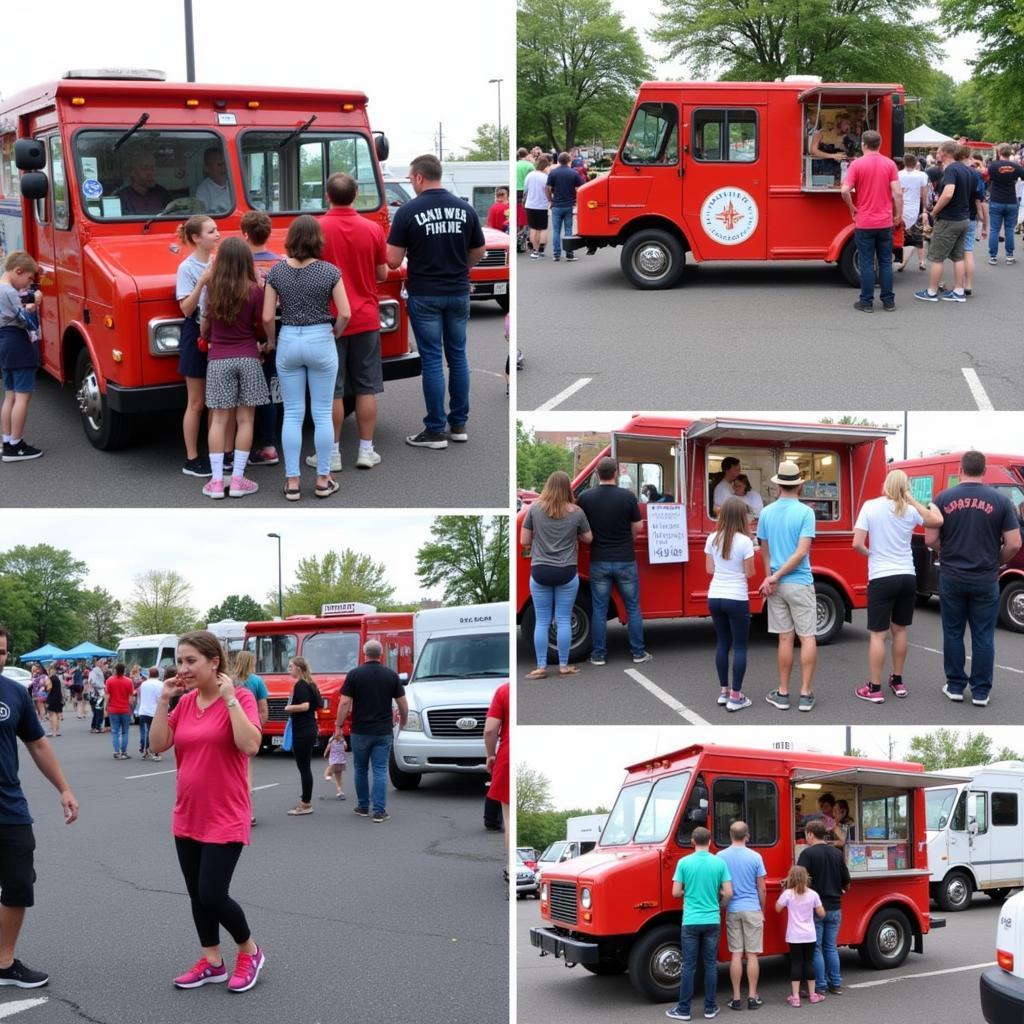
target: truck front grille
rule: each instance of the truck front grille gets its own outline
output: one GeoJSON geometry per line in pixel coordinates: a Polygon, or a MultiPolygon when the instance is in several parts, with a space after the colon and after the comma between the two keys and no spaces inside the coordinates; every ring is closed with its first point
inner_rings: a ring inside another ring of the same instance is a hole
{"type": "Polygon", "coordinates": [[[269,714],[268,721],[273,722],[287,722],[290,716],[283,710],[289,702],[289,698],[268,698],[268,706],[269,714]]]}
{"type": "Polygon", "coordinates": [[[500,248],[495,249],[487,249],[477,266],[482,267],[505,267],[508,262],[508,249],[500,248]]]}
{"type": "Polygon", "coordinates": [[[577,909],[578,905],[576,884],[571,882],[553,881],[549,883],[549,902],[551,919],[571,924],[577,924],[577,909]]]}
{"type": "Polygon", "coordinates": [[[435,737],[454,738],[471,738],[482,739],[487,711],[485,707],[439,709],[427,711],[427,721],[431,735],[435,737]],[[456,723],[462,719],[475,719],[475,725],[468,729],[459,728],[456,723]]]}

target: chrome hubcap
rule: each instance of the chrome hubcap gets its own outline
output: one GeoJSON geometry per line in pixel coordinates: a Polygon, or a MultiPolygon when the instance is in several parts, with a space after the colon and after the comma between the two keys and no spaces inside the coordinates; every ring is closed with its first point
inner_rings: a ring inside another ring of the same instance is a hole
{"type": "Polygon", "coordinates": [[[1020,589],[1012,596],[1007,605],[1009,617],[1018,627],[1024,627],[1024,589],[1020,589]]]}
{"type": "Polygon", "coordinates": [[[968,897],[967,887],[962,880],[958,879],[950,884],[947,891],[947,895],[950,902],[958,906],[965,902],[968,897]]]}
{"type": "Polygon", "coordinates": [[[835,612],[831,603],[819,598],[816,602],[816,614],[817,630],[819,634],[824,633],[831,629],[834,621],[835,612]]]}
{"type": "Polygon", "coordinates": [[[900,946],[902,939],[902,932],[900,928],[894,924],[889,923],[882,928],[879,933],[878,943],[880,951],[887,956],[891,956],[896,953],[900,946]]]}
{"type": "Polygon", "coordinates": [[[99,429],[102,425],[102,398],[94,368],[90,365],[80,384],[77,394],[77,400],[80,411],[93,429],[99,429]]]}
{"type": "Polygon", "coordinates": [[[646,276],[653,277],[660,277],[666,272],[669,262],[669,255],[663,247],[652,243],[639,248],[634,261],[638,270],[646,276]]]}
{"type": "Polygon", "coordinates": [[[667,946],[657,949],[651,961],[651,975],[659,985],[669,985],[678,984],[681,974],[682,959],[680,948],[673,946],[667,946]]]}

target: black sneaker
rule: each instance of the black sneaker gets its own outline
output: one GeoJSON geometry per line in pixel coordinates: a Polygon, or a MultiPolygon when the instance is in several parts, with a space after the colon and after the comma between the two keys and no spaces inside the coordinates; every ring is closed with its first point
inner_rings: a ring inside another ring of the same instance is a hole
{"type": "Polygon", "coordinates": [[[853,309],[868,313],[874,312],[872,304],[858,301],[853,305],[853,309]]]}
{"type": "Polygon", "coordinates": [[[434,449],[445,449],[448,445],[448,435],[444,433],[421,430],[418,434],[406,437],[406,443],[412,446],[434,449]]]}
{"type": "Polygon", "coordinates": [[[182,468],[182,473],[196,477],[208,477],[213,476],[208,457],[204,456],[199,456],[193,459],[186,459],[182,468]]]}
{"type": "Polygon", "coordinates": [[[559,262],[561,258],[559,254],[555,254],[552,256],[553,262],[559,262]]]}
{"type": "Polygon", "coordinates": [[[48,984],[49,978],[47,974],[30,969],[19,960],[15,958],[9,968],[0,968],[0,985],[7,986],[15,986],[21,988],[38,988],[48,984]]]}
{"type": "Polygon", "coordinates": [[[747,1010],[755,1010],[763,1006],[763,999],[759,996],[755,996],[753,997],[749,997],[747,1001],[747,1010]]]}
{"type": "Polygon", "coordinates": [[[455,442],[468,442],[468,436],[465,424],[451,424],[448,433],[448,440],[455,442]]]}
{"type": "Polygon", "coordinates": [[[372,819],[375,823],[381,823],[390,820],[390,814],[385,811],[383,812],[373,814],[372,819]]]}
{"type": "Polygon", "coordinates": [[[360,816],[367,817],[369,816],[369,808],[365,806],[356,806],[353,810],[355,814],[360,816]]]}
{"type": "Polygon", "coordinates": [[[566,254],[566,261],[576,261],[577,257],[571,252],[566,254]]]}
{"type": "Polygon", "coordinates": [[[732,1010],[739,1011],[744,1010],[744,1005],[742,999],[731,999],[727,1004],[728,1008],[732,1010]]]}
{"type": "Polygon", "coordinates": [[[2,460],[4,462],[26,461],[36,459],[44,455],[43,451],[30,445],[24,439],[17,443],[4,443],[3,447],[2,460]]]}

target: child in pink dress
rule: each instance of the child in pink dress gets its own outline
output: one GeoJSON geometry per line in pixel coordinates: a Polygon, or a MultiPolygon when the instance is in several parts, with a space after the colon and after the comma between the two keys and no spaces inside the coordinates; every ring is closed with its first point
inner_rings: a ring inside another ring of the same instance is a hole
{"type": "Polygon", "coordinates": [[[811,1005],[825,1000],[825,995],[815,991],[814,957],[816,942],[814,916],[825,917],[825,912],[818,894],[809,887],[809,875],[804,867],[792,866],[786,878],[783,890],[776,904],[776,911],[781,912],[788,907],[786,938],[790,948],[790,975],[792,991],[786,1001],[793,1007],[800,1007],[800,982],[806,983],[811,1005]]]}

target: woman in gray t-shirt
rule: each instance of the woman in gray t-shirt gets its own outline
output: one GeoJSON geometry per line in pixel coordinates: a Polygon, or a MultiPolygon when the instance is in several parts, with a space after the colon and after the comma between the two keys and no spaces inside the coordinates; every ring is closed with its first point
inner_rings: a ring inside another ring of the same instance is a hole
{"type": "Polygon", "coordinates": [[[521,543],[531,549],[531,570],[530,587],[536,619],[534,634],[537,667],[526,678],[543,678],[547,675],[548,641],[551,622],[555,620],[560,675],[577,674],[578,668],[568,665],[571,636],[571,613],[579,587],[577,568],[579,540],[589,544],[592,538],[589,522],[581,509],[574,504],[569,477],[564,471],[555,471],[548,479],[539,497],[528,509],[521,532],[521,543]]]}

